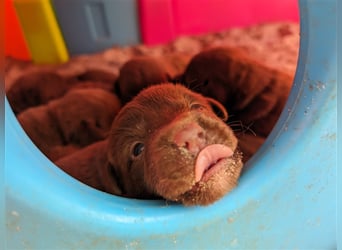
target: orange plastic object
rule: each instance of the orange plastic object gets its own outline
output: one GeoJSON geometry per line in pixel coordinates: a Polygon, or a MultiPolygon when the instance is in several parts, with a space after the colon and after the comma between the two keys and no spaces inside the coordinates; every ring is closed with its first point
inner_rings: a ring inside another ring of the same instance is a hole
{"type": "Polygon", "coordinates": [[[21,26],[31,54],[32,60],[36,63],[61,63],[65,62],[70,58],[60,30],[51,4],[49,0],[14,0],[13,3],[20,21],[21,26]]]}
{"type": "Polygon", "coordinates": [[[26,60],[30,59],[30,54],[26,44],[25,39],[18,20],[14,9],[12,0],[5,0],[5,56],[11,56],[15,58],[26,60]]]}

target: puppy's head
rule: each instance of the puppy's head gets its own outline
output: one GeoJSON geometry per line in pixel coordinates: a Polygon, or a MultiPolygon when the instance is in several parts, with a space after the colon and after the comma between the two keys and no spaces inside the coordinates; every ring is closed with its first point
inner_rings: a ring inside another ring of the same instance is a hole
{"type": "Polygon", "coordinates": [[[142,56],[133,58],[127,62],[121,67],[119,76],[115,84],[115,88],[116,92],[119,96],[122,102],[125,103],[131,100],[135,96],[143,89],[151,85],[159,84],[168,80],[169,78],[167,71],[162,62],[157,59],[153,57],[144,57],[142,56]]]}
{"type": "MultiPolygon", "coordinates": [[[[193,57],[183,74],[182,82],[191,89],[204,95],[205,96],[211,97],[225,105],[227,107],[231,108],[238,103],[237,97],[241,93],[248,83],[249,79],[245,79],[246,76],[251,75],[249,71],[251,71],[249,63],[250,61],[243,52],[242,50],[225,47],[216,47],[210,49],[204,50],[193,57]]],[[[254,88],[258,86],[257,84],[254,88]]]]}
{"type": "Polygon", "coordinates": [[[180,85],[166,84],[160,84],[145,89],[122,109],[114,120],[109,138],[109,147],[108,156],[109,162],[114,171],[122,190],[122,194],[128,197],[142,198],[159,197],[174,201],[179,201],[186,205],[207,205],[219,199],[236,185],[242,166],[240,153],[236,150],[237,140],[232,131],[224,122],[227,118],[227,113],[221,104],[214,100],[195,93],[180,85]]]}
{"type": "Polygon", "coordinates": [[[229,69],[227,67],[227,58],[226,53],[217,53],[217,49],[211,49],[202,51],[193,57],[185,70],[182,78],[182,82],[191,89],[204,95],[214,98],[224,104],[225,104],[227,95],[225,86],[226,76],[229,69]]]}

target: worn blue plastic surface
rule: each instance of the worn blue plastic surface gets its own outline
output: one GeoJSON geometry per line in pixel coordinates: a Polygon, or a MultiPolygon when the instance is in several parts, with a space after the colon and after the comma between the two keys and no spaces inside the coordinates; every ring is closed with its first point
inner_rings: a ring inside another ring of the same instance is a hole
{"type": "Polygon", "coordinates": [[[140,34],[138,22],[138,14],[137,1],[133,0],[71,0],[51,0],[59,24],[69,53],[73,55],[80,54],[97,52],[116,45],[132,45],[140,42],[140,34]]]}
{"type": "Polygon", "coordinates": [[[87,187],[68,176],[58,169],[37,150],[21,129],[7,102],[5,123],[6,133],[6,233],[8,249],[199,249],[226,249],[230,248],[251,249],[260,248],[267,249],[336,249],[336,82],[336,1],[300,1],[301,27],[301,41],[300,56],[294,85],[291,95],[278,124],[258,154],[248,163],[250,168],[242,177],[238,188],[213,205],[206,207],[187,207],[156,201],[138,201],[112,196],[87,187]]]}

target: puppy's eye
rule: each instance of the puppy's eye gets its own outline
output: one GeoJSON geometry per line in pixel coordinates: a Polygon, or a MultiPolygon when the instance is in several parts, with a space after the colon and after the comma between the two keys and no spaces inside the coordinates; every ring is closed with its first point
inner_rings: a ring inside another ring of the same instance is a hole
{"type": "Polygon", "coordinates": [[[144,149],[144,144],[140,142],[139,142],[135,144],[132,149],[132,155],[135,157],[139,156],[143,151],[144,149]]]}
{"type": "Polygon", "coordinates": [[[191,103],[190,109],[193,110],[204,110],[205,108],[202,104],[196,103],[192,104],[191,103]]]}

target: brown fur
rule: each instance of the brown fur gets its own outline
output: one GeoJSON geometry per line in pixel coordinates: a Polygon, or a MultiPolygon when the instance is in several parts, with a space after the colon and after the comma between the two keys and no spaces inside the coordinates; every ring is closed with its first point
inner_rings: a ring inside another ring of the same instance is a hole
{"type": "Polygon", "coordinates": [[[118,186],[116,176],[114,176],[110,166],[107,160],[107,148],[108,140],[101,140],[90,145],[72,154],[66,156],[56,161],[55,164],[67,173],[82,182],[86,184],[99,190],[107,192],[112,194],[121,195],[121,191],[118,186]]]}
{"type": "Polygon", "coordinates": [[[95,69],[88,69],[83,72],[83,73],[78,75],[77,78],[78,80],[83,81],[87,81],[100,82],[111,83],[113,86],[117,76],[117,75],[107,70],[95,69]]]}
{"type": "Polygon", "coordinates": [[[258,136],[251,133],[245,132],[247,133],[242,133],[238,135],[237,134],[238,140],[238,145],[243,154],[243,161],[244,163],[248,161],[256,152],[262,145],[264,143],[265,139],[264,137],[258,136]]]}
{"type": "Polygon", "coordinates": [[[162,84],[149,87],[141,92],[130,102],[124,106],[114,120],[108,140],[108,146],[104,145],[106,142],[88,147],[81,151],[59,160],[56,164],[73,176],[86,184],[110,193],[135,198],[149,198],[162,197],[166,199],[181,202],[186,205],[206,205],[215,201],[235,187],[242,167],[241,155],[237,150],[237,140],[232,131],[222,119],[227,119],[227,114],[223,106],[214,100],[193,92],[180,85],[162,84]],[[197,124],[202,128],[206,144],[225,144],[235,151],[234,156],[226,161],[225,167],[206,181],[195,182],[194,166],[197,154],[191,152],[182,146],[176,145],[172,138],[181,129],[188,124],[197,124]],[[140,154],[135,154],[135,147],[141,142],[144,146],[140,154]],[[104,157],[98,155],[107,152],[108,162],[104,163],[104,157]],[[212,110],[218,110],[217,114],[212,110]]]}
{"type": "Polygon", "coordinates": [[[101,89],[76,89],[70,91],[64,96],[48,103],[48,104],[28,109],[18,115],[18,120],[28,135],[41,151],[47,155],[51,160],[55,160],[63,155],[74,151],[70,145],[75,145],[75,150],[90,144],[96,141],[104,139],[108,135],[108,131],[114,117],[121,107],[117,97],[101,89]],[[54,148],[57,152],[55,155],[54,148]]]}
{"type": "Polygon", "coordinates": [[[6,94],[10,104],[15,114],[19,113],[30,107],[34,107],[40,105],[45,104],[49,101],[60,97],[66,93],[68,89],[69,85],[67,80],[56,73],[51,71],[41,71],[39,72],[33,72],[25,74],[17,79],[13,84],[6,94]]]}
{"type": "Polygon", "coordinates": [[[192,89],[221,102],[228,110],[231,115],[232,120],[241,121],[245,126],[249,126],[259,136],[267,136],[272,129],[280,114],[287,99],[292,83],[293,77],[288,74],[269,68],[258,62],[252,59],[244,52],[238,49],[234,49],[223,47],[218,47],[201,52],[192,58],[183,76],[183,80],[184,84],[192,89]]]}
{"type": "Polygon", "coordinates": [[[72,82],[70,89],[81,88],[100,88],[105,90],[109,92],[115,92],[114,90],[115,82],[117,78],[117,75],[112,72],[108,70],[94,69],[87,69],[82,73],[70,79],[72,82]]]}
{"type": "Polygon", "coordinates": [[[145,56],[135,57],[128,61],[121,67],[118,79],[117,79],[115,88],[122,102],[125,103],[131,100],[135,96],[143,89],[147,87],[155,84],[159,84],[164,82],[171,81],[178,77],[183,73],[185,68],[187,64],[190,60],[189,56],[177,54],[178,55],[167,55],[162,58],[145,56]]]}
{"type": "Polygon", "coordinates": [[[115,74],[104,70],[96,69],[87,69],[81,74],[71,78],[64,77],[52,70],[35,71],[24,74],[17,79],[7,91],[6,95],[15,114],[18,114],[28,108],[46,104],[50,101],[61,97],[71,89],[78,88],[101,88],[110,92],[114,92],[114,83],[117,77],[115,74]]]}

